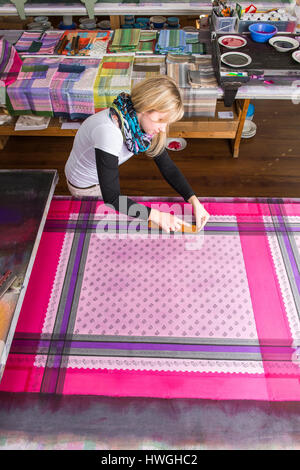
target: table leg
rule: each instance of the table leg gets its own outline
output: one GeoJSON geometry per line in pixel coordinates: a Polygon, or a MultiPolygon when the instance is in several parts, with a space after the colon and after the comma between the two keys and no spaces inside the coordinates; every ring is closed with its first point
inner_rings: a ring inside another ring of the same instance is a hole
{"type": "Polygon", "coordinates": [[[0,136],[0,150],[3,150],[9,138],[9,136],[0,136]]]}
{"type": "Polygon", "coordinates": [[[233,148],[232,150],[233,154],[233,158],[238,158],[239,154],[239,150],[242,133],[243,128],[247,113],[248,107],[250,103],[250,99],[245,99],[243,102],[242,106],[240,106],[239,115],[239,123],[237,131],[236,136],[233,142],[233,148]]]}

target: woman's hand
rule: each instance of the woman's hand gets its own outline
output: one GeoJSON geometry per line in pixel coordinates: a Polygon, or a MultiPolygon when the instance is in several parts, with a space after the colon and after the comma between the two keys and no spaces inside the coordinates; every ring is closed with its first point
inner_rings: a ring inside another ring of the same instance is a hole
{"type": "Polygon", "coordinates": [[[196,221],[197,232],[201,231],[204,227],[209,219],[210,215],[205,209],[203,205],[199,202],[198,198],[194,195],[189,198],[188,202],[192,204],[193,208],[193,210],[196,221]]]}
{"type": "Polygon", "coordinates": [[[151,209],[151,211],[148,220],[160,227],[167,232],[174,231],[174,232],[181,231],[183,225],[190,227],[191,225],[183,220],[169,213],[162,212],[155,209],[151,209]]]}

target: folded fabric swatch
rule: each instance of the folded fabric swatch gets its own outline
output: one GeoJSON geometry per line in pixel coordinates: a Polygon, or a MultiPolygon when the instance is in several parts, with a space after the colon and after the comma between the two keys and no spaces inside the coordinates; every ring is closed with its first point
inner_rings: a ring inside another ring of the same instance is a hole
{"type": "Polygon", "coordinates": [[[14,83],[7,87],[7,91],[9,102],[7,106],[12,115],[32,114],[44,116],[53,116],[52,106],[50,96],[50,89],[52,78],[60,62],[60,58],[39,58],[35,57],[25,59],[25,65],[32,66],[48,65],[47,70],[26,72],[20,71],[18,78],[14,83]]]}
{"type": "Polygon", "coordinates": [[[39,116],[23,115],[18,117],[18,119],[15,126],[15,131],[30,130],[40,130],[45,129],[48,127],[51,117],[47,116],[39,116]]]}
{"type": "Polygon", "coordinates": [[[137,50],[138,45],[140,37],[141,29],[117,29],[115,31],[112,43],[110,47],[111,52],[122,52],[122,51],[126,52],[131,51],[133,52],[137,50]]]}
{"type": "Polygon", "coordinates": [[[140,37],[139,41],[141,42],[146,41],[150,41],[154,39],[155,40],[157,36],[157,31],[141,31],[140,33],[140,37]]]}
{"type": "Polygon", "coordinates": [[[188,33],[182,30],[161,30],[159,37],[155,50],[157,53],[164,54],[170,53],[175,54],[181,55],[190,54],[198,54],[202,55],[207,53],[206,44],[200,41],[198,33],[188,33]]]}
{"type": "Polygon", "coordinates": [[[47,31],[43,33],[41,32],[29,32],[25,31],[19,39],[16,44],[16,49],[24,54],[35,54],[39,55],[46,54],[53,54],[56,46],[60,39],[60,38],[64,33],[61,31],[47,31]]]}
{"type": "Polygon", "coordinates": [[[59,73],[60,72],[71,73],[81,73],[85,70],[85,66],[81,65],[71,64],[60,64],[58,68],[59,73]]]}
{"type": "Polygon", "coordinates": [[[17,42],[15,46],[16,50],[19,52],[28,52],[28,51],[31,46],[33,41],[39,41],[41,37],[42,33],[40,32],[29,32],[25,31],[17,42]]]}
{"type": "Polygon", "coordinates": [[[79,37],[78,46],[78,53],[75,55],[83,56],[87,56],[91,55],[95,57],[102,56],[106,53],[108,43],[114,31],[81,30],[75,30],[71,31],[65,31],[61,39],[68,38],[68,43],[62,52],[62,55],[72,56],[72,44],[73,38],[79,37]],[[94,48],[94,52],[92,55],[91,52],[94,48]],[[97,44],[96,48],[93,44],[97,44]]]}
{"type": "Polygon", "coordinates": [[[180,90],[184,107],[184,117],[190,117],[199,116],[213,117],[215,114],[217,95],[217,84],[211,60],[212,59],[200,56],[196,57],[191,55],[181,56],[168,54],[167,59],[167,74],[174,79],[180,90]]]}
{"type": "Polygon", "coordinates": [[[159,53],[163,54],[167,54],[168,52],[179,53],[184,53],[186,47],[185,32],[182,30],[161,30],[159,36],[158,42],[157,42],[155,50],[159,53]]]}
{"type": "Polygon", "coordinates": [[[157,31],[141,31],[138,47],[136,52],[139,54],[153,54],[155,49],[157,35],[157,31]]]}

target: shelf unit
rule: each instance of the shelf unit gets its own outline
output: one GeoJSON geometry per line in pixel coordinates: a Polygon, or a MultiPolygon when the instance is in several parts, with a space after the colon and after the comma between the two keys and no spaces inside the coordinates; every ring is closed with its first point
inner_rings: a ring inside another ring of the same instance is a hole
{"type": "MultiPolygon", "coordinates": [[[[232,110],[234,118],[229,120],[218,119],[218,113],[223,107],[223,102],[217,101],[215,118],[196,118],[184,119],[170,126],[170,137],[199,138],[219,138],[230,139],[232,143],[232,154],[234,158],[238,158],[242,131],[247,111],[249,99],[235,101],[233,108],[225,108],[226,111],[232,110]]],[[[213,6],[209,0],[200,2],[175,2],[165,3],[147,2],[138,4],[134,3],[93,3],[93,15],[109,16],[112,29],[116,29],[120,27],[124,15],[129,14],[150,16],[155,14],[164,15],[197,15],[211,12],[213,6]]],[[[81,0],[82,3],[76,2],[71,4],[65,3],[55,3],[55,9],[53,3],[28,4],[21,0],[17,0],[24,4],[24,16],[44,15],[51,16],[61,16],[68,15],[75,16],[87,14],[87,5],[89,0],[81,0]]],[[[12,124],[0,126],[0,149],[4,148],[9,136],[24,136],[28,135],[45,136],[75,136],[77,129],[61,129],[60,124],[57,118],[52,118],[48,129],[37,131],[14,131],[15,119],[12,124]]],[[[0,5],[0,15],[17,15],[16,6],[10,3],[0,5]]]]}
{"type": "MultiPolygon", "coordinates": [[[[215,116],[211,118],[185,118],[178,122],[174,123],[170,126],[169,137],[198,138],[214,138],[230,139],[232,146],[232,154],[234,158],[238,158],[242,131],[249,103],[249,100],[236,100],[232,108],[225,108],[222,102],[218,101],[217,103],[215,116]],[[233,119],[218,119],[218,112],[230,110],[233,112],[233,119]]],[[[33,136],[74,137],[78,129],[62,129],[58,118],[52,118],[47,129],[41,130],[15,131],[15,125],[17,118],[14,118],[10,124],[0,126],[0,150],[3,149],[7,141],[10,136],[33,136]]]]}

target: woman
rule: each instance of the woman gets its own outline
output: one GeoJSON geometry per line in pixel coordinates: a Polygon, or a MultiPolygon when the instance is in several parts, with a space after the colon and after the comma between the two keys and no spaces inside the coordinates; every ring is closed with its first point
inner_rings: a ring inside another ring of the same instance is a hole
{"type": "Polygon", "coordinates": [[[165,179],[185,200],[192,204],[196,222],[197,231],[201,230],[207,222],[209,215],[197,198],[188,182],[169,156],[165,148],[167,130],[170,123],[180,120],[183,115],[183,106],[180,93],[174,81],[167,76],[158,76],[140,82],[133,89],[131,95],[122,93],[116,98],[111,107],[87,118],[80,127],[75,137],[73,147],[65,167],[65,171],[68,187],[72,195],[76,197],[89,196],[101,196],[106,204],[111,204],[116,211],[153,222],[167,232],[180,230],[184,222],[176,216],[150,208],[142,204],[138,204],[130,198],[121,195],[120,188],[118,167],[135,154],[144,152],[153,159],[165,179]],[[132,207],[140,209],[132,215],[132,207]]]}

